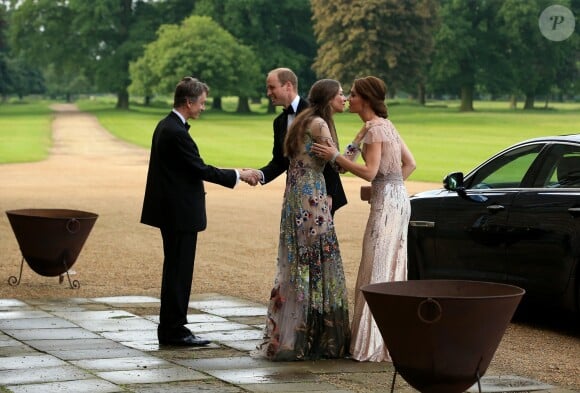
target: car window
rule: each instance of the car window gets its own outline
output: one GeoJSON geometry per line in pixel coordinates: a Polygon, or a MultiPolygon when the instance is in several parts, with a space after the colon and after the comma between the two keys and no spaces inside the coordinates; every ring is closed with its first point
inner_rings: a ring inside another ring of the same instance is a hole
{"type": "Polygon", "coordinates": [[[494,158],[479,168],[469,181],[469,188],[476,189],[515,188],[519,187],[528,171],[544,145],[542,144],[532,144],[513,149],[502,154],[494,158]]]}
{"type": "Polygon", "coordinates": [[[553,188],[580,188],[580,146],[570,145],[557,145],[552,149],[547,157],[543,162],[543,167],[539,174],[545,174],[540,178],[546,180],[539,186],[553,188]]]}

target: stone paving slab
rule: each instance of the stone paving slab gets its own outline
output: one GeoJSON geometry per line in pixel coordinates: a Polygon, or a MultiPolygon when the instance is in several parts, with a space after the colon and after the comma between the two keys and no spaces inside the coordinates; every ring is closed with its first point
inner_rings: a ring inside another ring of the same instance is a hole
{"type": "Polygon", "coordinates": [[[9,386],[6,387],[10,392],[19,393],[72,393],[87,392],[94,393],[109,393],[126,392],[123,388],[110,382],[98,379],[86,379],[84,380],[78,380],[58,382],[34,384],[28,384],[9,386]]]}
{"type": "Polygon", "coordinates": [[[335,393],[352,393],[352,390],[337,390],[334,385],[324,382],[304,382],[302,383],[279,383],[257,384],[244,385],[244,388],[249,391],[259,393],[293,393],[297,392],[320,393],[332,392],[335,393]]]}
{"type": "Polygon", "coordinates": [[[258,339],[254,340],[234,341],[224,341],[223,344],[225,346],[238,350],[238,351],[249,352],[256,350],[257,346],[261,343],[262,339],[258,339]]]}
{"type": "Polygon", "coordinates": [[[24,310],[12,311],[14,310],[4,311],[0,311],[0,320],[14,320],[18,319],[39,318],[50,318],[52,315],[44,311],[28,309],[22,309],[24,310]]]}
{"type": "Polygon", "coordinates": [[[91,320],[76,321],[78,325],[83,328],[95,332],[131,331],[135,334],[136,331],[142,331],[151,330],[156,331],[158,325],[153,322],[146,319],[135,316],[131,318],[121,319],[91,320]]]}
{"type": "Polygon", "coordinates": [[[40,340],[51,339],[63,340],[72,339],[95,339],[102,338],[97,334],[78,327],[74,327],[72,328],[54,328],[32,329],[28,329],[24,330],[20,329],[7,329],[3,332],[20,341],[40,340]]]}
{"type": "MultiPolygon", "coordinates": [[[[527,378],[509,375],[507,376],[483,376],[481,379],[481,387],[482,393],[501,392],[525,392],[547,390],[554,388],[554,386],[548,384],[540,383],[527,378]]],[[[469,393],[474,393],[479,392],[479,388],[476,384],[466,391],[469,393]]]]}
{"type": "Polygon", "coordinates": [[[137,355],[139,356],[125,357],[121,357],[110,359],[88,359],[73,361],[71,363],[81,368],[93,371],[119,371],[144,369],[161,368],[167,368],[175,365],[165,360],[153,356],[143,355],[137,355]]]}
{"type": "Polygon", "coordinates": [[[68,363],[58,358],[50,355],[40,354],[33,355],[13,356],[0,358],[0,370],[8,370],[27,369],[45,367],[65,366],[68,363]]]}
{"type": "Polygon", "coordinates": [[[134,370],[108,371],[104,372],[98,372],[97,375],[104,379],[117,384],[121,384],[154,383],[178,381],[195,381],[203,379],[210,379],[208,375],[183,367],[175,366],[164,368],[157,368],[134,370]]]}
{"type": "Polygon", "coordinates": [[[247,390],[231,385],[226,384],[218,380],[201,380],[192,385],[192,383],[186,382],[178,382],[159,384],[135,385],[126,385],[126,388],[133,393],[238,393],[247,392],[247,390]]]}
{"type": "Polygon", "coordinates": [[[223,370],[205,370],[206,373],[226,382],[236,385],[256,384],[257,383],[263,384],[282,383],[295,383],[296,381],[305,382],[316,382],[320,380],[316,374],[309,373],[307,367],[298,363],[287,365],[284,367],[267,367],[243,369],[223,370]]]}
{"type": "Polygon", "coordinates": [[[54,311],[53,314],[57,316],[68,320],[77,322],[84,321],[92,321],[117,320],[127,318],[138,318],[137,316],[131,313],[127,312],[123,310],[110,310],[89,311],[81,309],[71,310],[54,311]]]}
{"type": "Polygon", "coordinates": [[[56,350],[48,351],[49,353],[62,359],[70,361],[74,360],[93,359],[113,359],[121,357],[140,356],[141,352],[137,350],[123,346],[120,348],[106,348],[108,349],[97,348],[73,350],[56,350]]]}
{"type": "Polygon", "coordinates": [[[227,307],[223,308],[219,308],[211,309],[210,313],[224,317],[236,317],[259,316],[265,316],[267,311],[264,307],[227,307]]]}
{"type": "Polygon", "coordinates": [[[8,319],[0,319],[0,330],[36,329],[55,328],[73,328],[77,326],[71,322],[62,319],[57,317],[40,317],[38,318],[8,319]]]}
{"type": "Polygon", "coordinates": [[[0,299],[0,309],[3,309],[9,307],[28,307],[27,303],[21,301],[16,299],[0,299]]]}
{"type": "MultiPolygon", "coordinates": [[[[206,347],[183,348],[159,346],[156,335],[158,315],[151,315],[151,307],[159,307],[159,299],[143,296],[30,300],[0,299],[0,391],[22,393],[84,392],[97,393],[166,393],[313,392],[389,392],[394,370],[392,363],[360,363],[348,359],[296,362],[275,362],[249,356],[262,339],[266,307],[234,297],[211,293],[192,295],[187,326],[202,337],[213,341],[206,347]],[[146,315],[137,315],[139,309],[148,310],[146,315]]],[[[485,376],[482,380],[482,391],[487,393],[520,391],[550,393],[571,393],[571,391],[516,376],[485,376]]],[[[396,381],[395,389],[397,393],[417,392],[400,377],[396,381]]]]}
{"type": "Polygon", "coordinates": [[[103,351],[111,349],[120,349],[125,347],[123,345],[114,341],[100,337],[95,339],[75,339],[65,340],[59,339],[32,340],[25,342],[30,346],[40,351],[45,352],[78,350],[98,348],[103,351]]]}
{"type": "Polygon", "coordinates": [[[9,369],[0,371],[0,383],[3,385],[27,384],[75,380],[89,379],[93,377],[93,376],[84,370],[78,368],[71,365],[60,365],[50,367],[9,369]]]}

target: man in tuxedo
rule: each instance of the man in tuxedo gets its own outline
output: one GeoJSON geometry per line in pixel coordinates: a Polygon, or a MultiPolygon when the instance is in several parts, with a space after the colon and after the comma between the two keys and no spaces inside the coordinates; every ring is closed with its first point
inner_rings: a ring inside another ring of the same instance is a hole
{"type": "MultiPolygon", "coordinates": [[[[253,170],[253,177],[248,183],[253,185],[258,183],[265,184],[273,180],[289,168],[289,160],[284,155],[283,145],[287,130],[297,114],[308,106],[308,102],[298,95],[298,79],[294,72],[287,68],[276,68],[269,72],[266,79],[267,95],[271,100],[274,106],[282,106],[284,111],[273,120],[274,139],[271,162],[258,170],[253,170]]],[[[323,172],[332,214],[347,203],[346,196],[338,172],[327,162],[323,172]]]]}
{"type": "Polygon", "coordinates": [[[205,103],[209,89],[207,85],[192,77],[185,77],[177,84],[174,94],[174,103],[172,111],[158,123],[153,135],[141,219],[141,223],[160,228],[163,244],[164,257],[161,288],[160,321],[158,327],[159,345],[199,346],[206,345],[210,342],[194,336],[187,326],[187,313],[191,289],[198,231],[203,231],[206,227],[205,193],[203,180],[231,188],[235,186],[240,179],[247,180],[249,173],[232,169],[221,169],[205,164],[200,155],[196,144],[189,134],[188,119],[196,120],[205,109],[205,103]]]}

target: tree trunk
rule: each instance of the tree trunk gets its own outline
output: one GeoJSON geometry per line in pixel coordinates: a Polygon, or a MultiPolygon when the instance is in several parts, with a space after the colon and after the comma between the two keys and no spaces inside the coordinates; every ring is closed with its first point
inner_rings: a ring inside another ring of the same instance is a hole
{"type": "Polygon", "coordinates": [[[222,97],[214,97],[212,103],[212,110],[222,111],[223,110],[222,101],[222,97]]]}
{"type": "Polygon", "coordinates": [[[275,107],[270,99],[268,99],[268,104],[267,113],[270,114],[274,114],[275,112],[275,107]]]}
{"type": "Polygon", "coordinates": [[[418,98],[417,96],[418,102],[419,104],[424,106],[426,103],[426,91],[424,83],[420,82],[418,85],[418,98]]]}
{"type": "Polygon", "coordinates": [[[151,102],[151,96],[147,95],[144,98],[144,106],[150,106],[151,102]]]}
{"type": "Polygon", "coordinates": [[[249,104],[249,100],[247,96],[240,96],[238,100],[238,106],[236,112],[239,113],[249,113],[251,112],[249,104]]]}
{"type": "Polygon", "coordinates": [[[473,105],[473,86],[462,86],[461,89],[461,100],[460,111],[464,112],[467,111],[472,111],[474,110],[473,105]]]}
{"type": "Polygon", "coordinates": [[[122,90],[124,91],[120,91],[117,95],[117,101],[116,108],[119,109],[128,110],[129,108],[129,95],[126,89],[122,90]]]}
{"type": "Polygon", "coordinates": [[[524,110],[527,110],[534,109],[534,105],[535,97],[534,93],[526,93],[525,95],[525,99],[524,110]]]}
{"type": "Polygon", "coordinates": [[[516,110],[517,108],[517,96],[514,94],[513,93],[510,97],[509,108],[513,110],[516,110]]]}

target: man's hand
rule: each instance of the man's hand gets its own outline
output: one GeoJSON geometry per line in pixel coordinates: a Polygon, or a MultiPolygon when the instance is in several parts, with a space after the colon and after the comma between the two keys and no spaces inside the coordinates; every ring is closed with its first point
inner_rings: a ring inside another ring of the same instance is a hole
{"type": "Polygon", "coordinates": [[[245,182],[252,186],[256,186],[261,179],[261,176],[259,171],[254,169],[245,168],[242,170],[240,170],[240,179],[245,182]]]}

